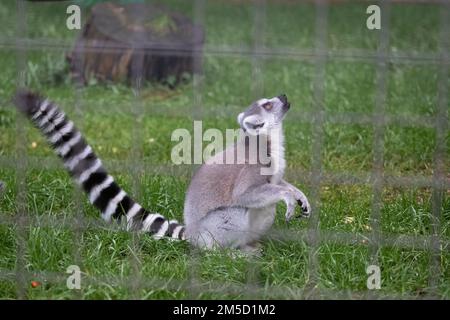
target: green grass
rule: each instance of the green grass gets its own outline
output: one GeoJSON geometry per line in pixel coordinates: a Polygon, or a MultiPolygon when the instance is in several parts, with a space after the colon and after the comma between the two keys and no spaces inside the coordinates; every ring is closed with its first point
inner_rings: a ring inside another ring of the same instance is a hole
{"type": "MultiPolygon", "coordinates": [[[[15,89],[17,73],[17,54],[13,49],[0,46],[0,179],[6,183],[6,190],[0,193],[0,298],[15,299],[21,286],[14,276],[14,270],[25,270],[29,276],[25,282],[25,296],[32,299],[120,299],[137,298],[148,299],[217,298],[236,299],[252,297],[271,298],[303,298],[301,291],[314,275],[310,269],[310,258],[315,257],[318,287],[326,290],[355,291],[355,297],[366,291],[366,268],[371,262],[371,252],[367,242],[356,240],[351,244],[321,242],[313,247],[302,239],[270,240],[263,242],[263,256],[253,259],[237,256],[235,251],[194,253],[186,243],[153,240],[143,235],[135,235],[118,230],[99,221],[82,230],[73,230],[71,222],[81,215],[89,222],[98,220],[98,213],[76,189],[61,165],[55,167],[50,163],[59,163],[39,133],[25,121],[25,145],[18,145],[16,124],[19,116],[9,102],[15,89]],[[70,292],[65,285],[65,269],[72,264],[79,264],[83,273],[82,290],[70,292]],[[25,207],[31,224],[23,228],[13,221],[19,210],[17,201],[20,177],[25,179],[25,207]],[[20,156],[31,160],[23,173],[14,164],[20,156]],[[190,290],[187,286],[191,274],[201,283],[199,288],[190,290]],[[35,289],[30,286],[32,279],[43,284],[35,289]],[[246,286],[263,288],[255,293],[246,286]],[[51,226],[42,225],[41,221],[51,222],[51,226]]],[[[93,84],[83,88],[81,110],[76,109],[77,93],[65,76],[64,52],[60,50],[28,50],[26,58],[26,80],[28,85],[57,101],[82,130],[90,143],[123,187],[137,198],[142,204],[171,218],[182,219],[183,203],[192,168],[179,168],[178,174],[140,169],[135,164],[170,165],[171,133],[176,128],[192,128],[192,114],[203,114],[203,128],[236,128],[236,114],[258,96],[253,88],[256,80],[262,85],[262,95],[272,96],[284,91],[293,103],[285,126],[288,169],[289,173],[308,172],[314,167],[311,159],[314,125],[301,120],[311,119],[317,108],[314,98],[314,79],[316,70],[313,61],[303,61],[276,56],[261,60],[261,78],[254,79],[252,72],[252,57],[206,55],[204,59],[204,77],[199,93],[203,106],[195,105],[193,83],[186,83],[173,90],[154,84],[144,83],[139,101],[135,98],[132,89],[123,84],[93,84]],[[127,163],[127,170],[118,169],[127,163]]],[[[429,287],[431,253],[424,248],[384,246],[377,253],[382,275],[381,294],[412,297],[431,293],[450,298],[450,254],[440,254],[437,292],[429,287]]],[[[376,85],[376,65],[368,62],[331,60],[325,64],[324,101],[327,114],[333,116],[356,114],[370,115],[375,109],[376,85]]],[[[319,230],[325,234],[335,232],[357,236],[370,235],[372,228],[373,189],[369,180],[357,184],[340,185],[326,179],[320,186],[320,205],[319,230]]],[[[386,115],[431,117],[437,114],[439,66],[390,62],[387,71],[386,115]]],[[[371,125],[334,123],[326,121],[323,128],[322,166],[326,174],[343,174],[369,177],[373,164],[373,142],[375,131],[371,125]]],[[[384,187],[381,193],[380,232],[390,236],[428,236],[432,234],[432,189],[405,185],[384,187]]],[[[436,136],[433,128],[389,125],[384,128],[384,169],[387,176],[416,176],[432,177],[436,136]]],[[[263,31],[263,44],[269,48],[314,49],[314,5],[268,1],[263,31]]],[[[438,53],[439,11],[435,5],[393,5],[389,51],[438,53]]],[[[252,47],[254,13],[251,2],[217,1],[206,2],[204,20],[207,47],[234,46],[252,47]]],[[[331,50],[353,49],[376,50],[379,33],[365,29],[365,5],[347,3],[330,7],[327,43],[331,50]]],[[[72,42],[77,34],[65,28],[65,4],[49,3],[35,4],[27,2],[27,36],[72,42]]],[[[0,3],[1,39],[14,40],[17,17],[13,1],[0,3]]],[[[441,238],[450,241],[450,192],[443,192],[441,238]]],[[[172,0],[164,3],[193,17],[195,11],[190,2],[172,0]]],[[[310,195],[313,189],[311,181],[296,174],[290,181],[310,195]]],[[[308,221],[293,221],[288,230],[300,234],[308,228],[308,221]]],[[[450,134],[447,133],[444,170],[450,173],[450,134]]],[[[286,231],[281,204],[274,228],[286,231]]]]}

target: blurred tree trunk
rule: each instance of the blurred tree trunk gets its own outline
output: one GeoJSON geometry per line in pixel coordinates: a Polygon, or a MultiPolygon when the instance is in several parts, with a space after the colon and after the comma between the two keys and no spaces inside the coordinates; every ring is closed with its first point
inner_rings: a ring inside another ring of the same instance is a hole
{"type": "Polygon", "coordinates": [[[170,84],[175,84],[187,73],[201,72],[201,57],[204,40],[203,28],[195,25],[186,17],[178,13],[168,11],[165,7],[139,3],[120,5],[109,3],[102,3],[93,7],[91,13],[80,36],[77,40],[71,53],[66,55],[71,67],[72,75],[80,82],[84,84],[91,76],[101,81],[132,81],[139,79],[166,81],[170,84]]]}

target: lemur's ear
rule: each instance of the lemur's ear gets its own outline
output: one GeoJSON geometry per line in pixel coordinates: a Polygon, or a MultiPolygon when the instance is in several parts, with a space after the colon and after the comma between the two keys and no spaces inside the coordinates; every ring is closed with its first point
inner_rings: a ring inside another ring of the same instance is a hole
{"type": "Polygon", "coordinates": [[[244,118],[244,112],[243,112],[239,114],[237,118],[238,123],[241,124],[242,122],[243,116],[244,118]]]}

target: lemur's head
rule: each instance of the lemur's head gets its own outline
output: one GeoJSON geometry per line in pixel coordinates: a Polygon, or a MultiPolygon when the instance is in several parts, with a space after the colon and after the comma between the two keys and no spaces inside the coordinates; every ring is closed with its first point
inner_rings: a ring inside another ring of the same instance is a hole
{"type": "Polygon", "coordinates": [[[285,94],[280,95],[269,99],[264,98],[257,101],[252,104],[243,112],[239,114],[237,119],[239,124],[243,130],[251,135],[267,134],[270,130],[279,127],[286,113],[289,109],[290,105],[285,94]]]}

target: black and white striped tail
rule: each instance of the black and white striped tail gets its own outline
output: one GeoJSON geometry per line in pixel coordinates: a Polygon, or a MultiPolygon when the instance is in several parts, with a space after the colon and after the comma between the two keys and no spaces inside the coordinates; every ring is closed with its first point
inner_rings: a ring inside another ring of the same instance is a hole
{"type": "Polygon", "coordinates": [[[149,212],[128,196],[125,191],[121,188],[107,172],[99,159],[74,125],[56,105],[34,93],[21,89],[14,98],[14,103],[20,111],[24,113],[43,133],[57,154],[63,160],[64,165],[71,175],[87,194],[90,202],[101,211],[102,218],[108,221],[112,219],[119,220],[126,216],[128,229],[151,233],[155,238],[168,237],[181,240],[185,239],[185,228],[175,220],[168,220],[160,214],[149,212]]]}

